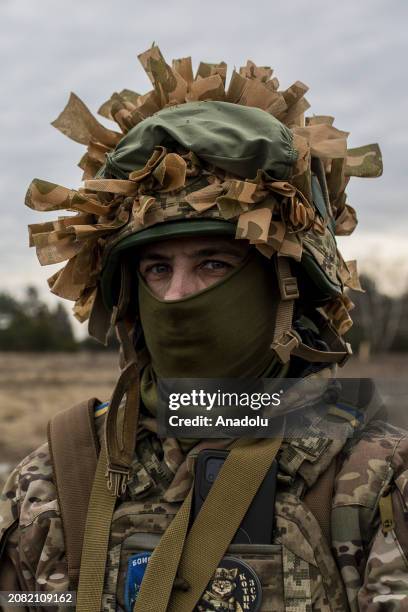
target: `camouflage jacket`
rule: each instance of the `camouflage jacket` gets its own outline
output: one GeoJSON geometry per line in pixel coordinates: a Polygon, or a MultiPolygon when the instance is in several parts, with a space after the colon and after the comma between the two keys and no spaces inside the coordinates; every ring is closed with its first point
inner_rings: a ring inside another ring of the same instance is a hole
{"type": "MultiPolygon", "coordinates": [[[[229,553],[246,561],[256,572],[262,584],[263,595],[261,611],[293,612],[298,611],[380,611],[408,610],[408,438],[406,433],[380,420],[374,420],[350,437],[355,421],[344,408],[333,404],[332,409],[338,419],[344,411],[344,435],[332,439],[325,437],[319,427],[322,413],[316,408],[309,411],[307,429],[301,438],[290,435],[290,422],[279,455],[278,491],[275,506],[276,523],[273,542],[269,545],[231,545],[229,553]],[[326,470],[334,457],[338,457],[332,502],[330,547],[315,517],[304,501],[304,494],[326,470]],[[384,531],[379,509],[380,499],[391,494],[394,524],[384,531]]],[[[61,521],[48,446],[44,444],[21,462],[9,477],[0,500],[0,535],[1,539],[0,590],[60,591],[69,587],[61,521]]],[[[192,468],[197,451],[207,445],[202,441],[185,455],[175,440],[159,441],[146,418],[144,434],[138,445],[133,464],[133,472],[126,496],[121,499],[114,512],[109,547],[102,609],[108,612],[125,610],[124,594],[128,560],[135,552],[153,549],[176,513],[191,484],[192,468]]],[[[95,412],[96,430],[101,437],[107,406],[103,405],[95,412]]],[[[214,609],[238,609],[231,599],[214,609]]],[[[222,440],[212,440],[211,446],[222,446],[222,440]]]]}

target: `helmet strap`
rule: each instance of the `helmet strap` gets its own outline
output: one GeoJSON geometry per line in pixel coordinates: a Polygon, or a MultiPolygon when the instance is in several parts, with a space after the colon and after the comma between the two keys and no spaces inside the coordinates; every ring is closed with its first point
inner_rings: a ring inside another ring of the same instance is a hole
{"type": "Polygon", "coordinates": [[[113,308],[111,323],[115,328],[121,347],[121,360],[122,370],[112,395],[105,425],[105,440],[107,456],[107,470],[106,474],[108,489],[116,496],[124,494],[129,477],[136,444],[140,401],[140,367],[137,353],[133,345],[128,327],[125,318],[128,308],[130,299],[130,271],[127,263],[122,261],[120,291],[117,305],[113,308]],[[119,409],[123,406],[123,418],[119,418],[119,409]]]}
{"type": "Polygon", "coordinates": [[[116,321],[125,317],[130,301],[130,294],[131,278],[129,266],[124,260],[120,267],[120,287],[117,305],[113,307],[111,314],[104,305],[101,287],[100,284],[97,288],[96,295],[91,312],[88,325],[88,331],[90,335],[106,346],[108,343],[108,337],[111,330],[116,325],[116,321]]]}
{"type": "Polygon", "coordinates": [[[283,364],[287,363],[292,355],[309,362],[336,363],[342,366],[352,353],[350,345],[339,336],[331,325],[327,318],[319,314],[317,323],[322,339],[334,350],[322,351],[310,347],[302,342],[300,335],[292,328],[295,300],[299,298],[299,292],[296,277],[292,275],[289,258],[278,255],[275,259],[276,270],[281,297],[277,311],[274,337],[271,347],[276,353],[278,357],[283,364]]]}
{"type": "Polygon", "coordinates": [[[291,331],[292,327],[295,300],[299,298],[299,292],[296,277],[292,275],[289,258],[277,255],[274,259],[277,278],[280,291],[280,298],[276,314],[275,328],[273,340],[271,347],[275,352],[282,364],[289,362],[292,351],[299,345],[299,339],[297,335],[293,335],[291,331]]]}
{"type": "Polygon", "coordinates": [[[128,261],[122,259],[120,266],[120,283],[119,294],[116,306],[113,308],[111,324],[115,326],[117,321],[125,318],[129,306],[131,285],[131,278],[130,267],[128,261]]]}

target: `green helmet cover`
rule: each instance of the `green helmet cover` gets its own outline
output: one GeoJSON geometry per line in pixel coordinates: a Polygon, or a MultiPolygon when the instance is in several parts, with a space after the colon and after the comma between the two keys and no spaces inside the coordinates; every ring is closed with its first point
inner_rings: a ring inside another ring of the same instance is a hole
{"type": "Polygon", "coordinates": [[[99,175],[126,179],[131,172],[143,168],[155,147],[160,146],[171,147],[177,144],[194,153],[206,162],[242,178],[251,178],[256,176],[258,170],[263,170],[276,179],[287,179],[297,158],[297,152],[292,145],[293,137],[291,131],[275,117],[258,108],[250,107],[218,101],[192,102],[164,109],[133,127],[120,141],[113,152],[108,154],[106,163],[99,175]]]}

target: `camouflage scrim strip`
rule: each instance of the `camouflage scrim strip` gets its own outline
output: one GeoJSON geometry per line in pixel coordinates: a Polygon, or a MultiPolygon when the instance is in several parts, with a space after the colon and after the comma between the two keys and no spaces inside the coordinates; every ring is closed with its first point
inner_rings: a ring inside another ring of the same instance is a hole
{"type": "Polygon", "coordinates": [[[162,106],[170,102],[177,103],[184,103],[187,92],[187,84],[181,75],[174,70],[167,64],[158,47],[154,46],[152,48],[138,56],[141,63],[152,83],[158,98],[162,106]]]}
{"type": "Polygon", "coordinates": [[[345,172],[346,176],[365,177],[380,177],[383,171],[382,156],[378,144],[373,144],[347,150],[347,154],[345,172]]]}
{"type": "Polygon", "coordinates": [[[109,147],[115,146],[121,138],[121,134],[108,129],[98,122],[86,106],[76,95],[72,93],[65,108],[56,120],[51,124],[65,135],[79,143],[86,145],[93,140],[109,147]]]}
{"type": "Polygon", "coordinates": [[[131,104],[135,109],[137,101],[140,96],[138,93],[124,88],[121,92],[112,94],[111,98],[101,105],[98,110],[98,114],[108,119],[113,119],[112,110],[112,106],[114,101],[118,99],[131,104]]]}
{"type": "MultiPolygon", "coordinates": [[[[99,115],[116,122],[121,132],[106,128],[95,118],[87,107],[75,94],[71,95],[65,108],[53,124],[59,131],[88,148],[78,164],[83,171],[84,189],[74,190],[34,178],[28,189],[25,202],[30,208],[43,212],[66,210],[77,214],[71,220],[66,218],[30,225],[29,232],[30,246],[35,246],[41,265],[69,260],[65,268],[51,278],[50,287],[56,294],[76,302],[75,312],[82,321],[88,318],[104,260],[111,249],[121,238],[155,224],[177,219],[198,217],[226,219],[236,225],[236,238],[250,240],[267,258],[278,252],[301,262],[304,250],[339,293],[346,286],[359,289],[356,268],[349,269],[338,255],[334,235],[313,204],[311,184],[311,156],[318,156],[324,164],[336,235],[350,235],[357,224],[356,212],[347,202],[345,191],[349,177],[376,177],[382,174],[381,152],[377,144],[347,149],[348,132],[337,129],[332,116],[322,115],[303,118],[309,105],[305,97],[309,87],[298,80],[285,90],[279,90],[279,82],[270,66],[258,66],[250,60],[227,80],[226,62],[211,63],[201,62],[194,76],[191,57],[180,58],[167,63],[159,48],[155,45],[138,56],[154,88],[143,95],[127,88],[115,93],[99,107],[99,115]],[[144,167],[118,179],[96,177],[106,158],[126,133],[142,121],[166,107],[193,101],[222,101],[262,109],[292,129],[294,146],[298,154],[293,166],[291,178],[285,186],[259,173],[255,179],[238,179],[208,166],[192,152],[173,148],[156,147],[144,167]],[[194,186],[192,181],[199,177],[204,180],[194,186]]],[[[339,330],[345,330],[351,322],[344,303],[331,308],[339,330]]]]}

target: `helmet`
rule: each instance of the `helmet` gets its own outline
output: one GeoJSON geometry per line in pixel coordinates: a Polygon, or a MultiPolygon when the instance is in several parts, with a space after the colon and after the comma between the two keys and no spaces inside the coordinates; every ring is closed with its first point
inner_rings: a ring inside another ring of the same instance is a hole
{"type": "MultiPolygon", "coordinates": [[[[183,235],[225,234],[249,240],[266,258],[276,254],[293,262],[298,274],[308,279],[308,294],[342,336],[350,326],[350,301],[345,292],[346,287],[360,289],[355,262],[345,262],[337,249],[336,235],[350,235],[357,223],[356,212],[346,201],[345,188],[351,176],[376,177],[382,173],[381,155],[377,144],[347,150],[347,133],[334,127],[332,116],[314,116],[303,119],[309,105],[304,97],[308,87],[298,81],[282,92],[269,67],[257,67],[251,60],[238,72],[234,71],[226,90],[226,64],[201,64],[194,79],[190,58],[176,59],[170,67],[157,46],[138,56],[154,87],[144,96],[128,90],[113,94],[99,109],[100,115],[116,121],[122,133],[108,129],[98,122],[83,103],[72,93],[66,108],[52,125],[88,148],[79,165],[84,171],[84,187],[76,191],[36,179],[30,184],[25,203],[33,209],[43,211],[66,209],[78,214],[30,226],[30,245],[35,246],[42,265],[68,260],[67,264],[49,279],[51,292],[75,301],[74,313],[81,322],[91,317],[90,332],[101,340],[105,338],[111,312],[118,303],[121,282],[118,278],[122,254],[147,242],[183,235]]],[[[282,300],[297,297],[297,289],[287,296],[281,282],[282,300]]]]}

